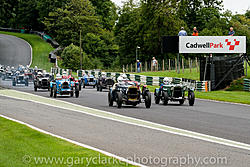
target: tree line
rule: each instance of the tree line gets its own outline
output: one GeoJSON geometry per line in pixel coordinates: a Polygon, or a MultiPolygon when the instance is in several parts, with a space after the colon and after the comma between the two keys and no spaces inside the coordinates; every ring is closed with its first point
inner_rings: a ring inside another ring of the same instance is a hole
{"type": "MultiPolygon", "coordinates": [[[[119,69],[125,64],[135,63],[136,46],[139,46],[138,52],[138,56],[141,61],[146,61],[151,60],[153,56],[158,59],[171,58],[176,57],[176,54],[161,54],[161,37],[164,35],[177,35],[182,26],[191,35],[193,27],[198,27],[199,35],[218,36],[228,35],[229,26],[233,26],[237,36],[247,36],[247,50],[250,54],[250,13],[249,9],[245,14],[233,14],[229,11],[223,11],[222,0],[126,0],[122,7],[118,7],[110,0],[25,0],[14,0],[10,1],[6,0],[0,0],[0,27],[23,28],[44,31],[55,39],[65,49],[59,55],[61,56],[62,66],[76,70],[80,68],[80,33],[81,35],[81,41],[84,69],[91,68],[119,69]]],[[[200,56],[190,54],[191,57],[200,56]]]]}

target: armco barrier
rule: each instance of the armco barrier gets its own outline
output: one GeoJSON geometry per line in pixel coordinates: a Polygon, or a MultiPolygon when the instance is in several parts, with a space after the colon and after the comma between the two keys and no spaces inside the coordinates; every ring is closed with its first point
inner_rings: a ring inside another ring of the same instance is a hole
{"type": "Polygon", "coordinates": [[[245,87],[243,87],[244,91],[249,91],[250,93],[250,79],[244,79],[244,81],[243,86],[245,87]]]}
{"type": "MultiPolygon", "coordinates": [[[[183,78],[172,78],[174,84],[180,84],[182,83],[190,87],[193,87],[195,90],[205,92],[211,91],[211,82],[209,81],[197,81],[189,79],[183,78]]],[[[129,79],[131,80],[140,82],[142,84],[157,86],[158,86],[163,83],[163,81],[164,77],[156,77],[139,75],[131,74],[126,74],[129,79]]],[[[106,76],[109,77],[113,76],[116,80],[121,74],[122,73],[116,73],[106,72],[106,76]]],[[[86,74],[90,73],[93,74],[93,70],[83,70],[85,73],[86,74]]],[[[99,76],[98,75],[97,71],[95,71],[95,77],[99,76]]]]}

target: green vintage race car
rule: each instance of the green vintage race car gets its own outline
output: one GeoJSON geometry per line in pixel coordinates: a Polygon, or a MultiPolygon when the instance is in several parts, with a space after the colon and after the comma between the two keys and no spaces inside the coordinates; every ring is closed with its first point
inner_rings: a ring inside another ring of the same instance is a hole
{"type": "Polygon", "coordinates": [[[159,104],[161,100],[165,106],[166,105],[168,104],[168,101],[177,101],[181,104],[180,105],[184,104],[185,100],[187,100],[189,101],[189,105],[192,106],[194,105],[195,99],[194,88],[187,85],[181,83],[179,84],[175,84],[172,82],[172,78],[165,77],[163,81],[163,84],[160,85],[160,88],[156,88],[154,92],[155,102],[157,104],[159,104]],[[188,91],[188,95],[186,98],[185,93],[187,91],[188,91]]]}

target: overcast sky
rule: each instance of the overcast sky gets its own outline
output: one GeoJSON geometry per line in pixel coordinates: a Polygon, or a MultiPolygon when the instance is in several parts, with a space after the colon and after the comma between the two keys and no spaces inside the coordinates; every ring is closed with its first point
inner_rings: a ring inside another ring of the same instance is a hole
{"type": "MultiPolygon", "coordinates": [[[[242,14],[243,12],[244,14],[247,9],[250,9],[250,0],[224,0],[224,8],[227,9],[231,10],[234,14],[236,12],[242,14]]],[[[122,6],[122,1],[125,1],[123,0],[111,0],[114,2],[119,6],[122,6]]]]}

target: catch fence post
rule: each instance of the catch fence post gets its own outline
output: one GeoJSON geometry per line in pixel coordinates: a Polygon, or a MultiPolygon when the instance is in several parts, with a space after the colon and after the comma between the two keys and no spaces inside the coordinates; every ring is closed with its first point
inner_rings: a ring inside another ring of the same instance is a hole
{"type": "Polygon", "coordinates": [[[169,62],[169,73],[171,70],[171,60],[169,59],[168,58],[169,62]]]}

